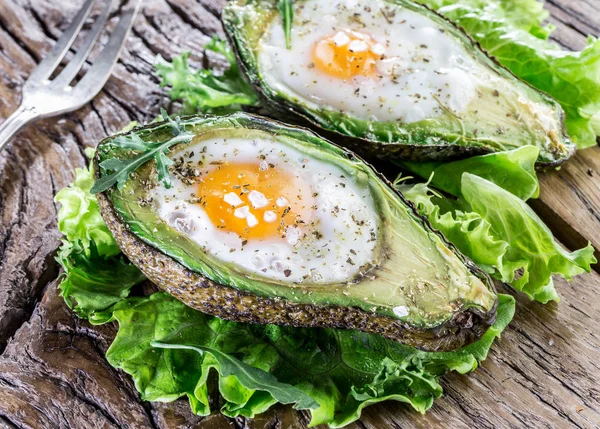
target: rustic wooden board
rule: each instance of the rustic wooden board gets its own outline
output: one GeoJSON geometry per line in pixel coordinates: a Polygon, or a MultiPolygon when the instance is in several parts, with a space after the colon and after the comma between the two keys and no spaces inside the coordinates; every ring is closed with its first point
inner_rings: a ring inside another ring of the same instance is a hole
{"type": "MultiPolygon", "coordinates": [[[[73,316],[56,293],[57,264],[52,258],[61,238],[56,229],[56,208],[52,200],[54,193],[73,179],[73,168],[85,165],[84,149],[133,120],[146,121],[155,117],[160,106],[169,104],[152,72],[152,63],[157,53],[167,58],[190,49],[199,63],[202,47],[213,33],[221,31],[217,14],[224,0],[146,0],[118,66],[102,93],[80,111],[58,118],[41,121],[23,131],[0,158],[0,428],[76,428],[99,427],[147,428],[294,428],[307,426],[307,416],[281,406],[253,421],[227,419],[217,414],[206,418],[191,415],[184,400],[171,404],[141,403],[129,378],[108,365],[102,356],[115,333],[115,326],[93,327],[73,316]]],[[[359,428],[405,427],[600,427],[600,321],[597,316],[600,305],[600,274],[578,277],[573,283],[556,282],[563,299],[559,305],[541,306],[519,295],[517,316],[481,368],[469,376],[450,375],[443,380],[446,393],[424,417],[416,414],[400,404],[386,403],[367,408],[361,420],[350,427],[359,428]]],[[[82,2],[55,2],[51,0],[0,0],[0,118],[6,118],[18,105],[21,86],[30,71],[61,34],[82,2]]],[[[559,172],[546,173],[542,178],[542,197],[532,205],[569,249],[589,241],[600,249],[600,147],[581,152],[559,172]]],[[[600,0],[552,0],[547,4],[558,30],[554,40],[568,48],[582,48],[586,33],[600,34],[600,0]]]]}

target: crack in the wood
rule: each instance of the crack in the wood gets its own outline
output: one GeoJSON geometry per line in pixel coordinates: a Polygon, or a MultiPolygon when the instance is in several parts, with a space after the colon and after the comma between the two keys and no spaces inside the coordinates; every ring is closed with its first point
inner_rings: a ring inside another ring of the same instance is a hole
{"type": "MultiPolygon", "coordinates": [[[[47,370],[47,366],[45,362],[33,356],[27,347],[25,347],[24,352],[31,361],[37,363],[39,366],[40,373],[48,379],[53,381],[57,385],[63,387],[72,397],[77,399],[92,409],[96,410],[108,421],[115,426],[120,428],[121,426],[116,418],[104,407],[92,398],[89,398],[85,391],[81,392],[67,380],[53,374],[47,370]]],[[[60,406],[56,408],[60,410],[60,406]]]]}
{"type": "MultiPolygon", "coordinates": [[[[455,404],[460,408],[463,413],[471,419],[473,426],[478,428],[485,427],[490,429],[494,429],[494,425],[490,423],[487,419],[481,416],[476,414],[465,404],[461,400],[447,393],[447,397],[455,404]]],[[[456,392],[457,395],[460,396],[460,394],[457,390],[452,387],[446,386],[446,390],[456,392]]]]}
{"type": "Polygon", "coordinates": [[[1,422],[5,423],[8,427],[16,429],[25,429],[25,427],[16,423],[15,421],[11,419],[8,415],[1,412],[0,413],[0,422],[1,422]]]}
{"type": "Polygon", "coordinates": [[[526,339],[534,345],[540,350],[544,353],[549,355],[555,358],[559,358],[560,357],[552,353],[548,350],[548,346],[539,343],[531,336],[523,330],[517,327],[511,327],[512,330],[518,334],[526,339]]]}
{"type": "Polygon", "coordinates": [[[584,37],[587,37],[587,34],[578,28],[573,24],[572,23],[565,20],[558,16],[553,16],[554,19],[560,23],[564,25],[578,34],[584,37]]]}
{"type": "Polygon", "coordinates": [[[132,29],[132,34],[137,37],[148,50],[155,56],[160,55],[160,54],[143,36],[135,27],[133,28],[132,29]]]}
{"type": "Polygon", "coordinates": [[[139,107],[135,105],[131,106],[125,103],[118,98],[114,95],[105,87],[102,92],[104,94],[113,101],[126,112],[129,119],[134,121],[143,122],[142,118],[147,118],[148,114],[144,111],[142,111],[139,107]]]}
{"type": "MultiPolygon", "coordinates": [[[[166,0],[166,2],[169,7],[181,20],[184,23],[206,35],[214,33],[214,30],[204,27],[202,23],[197,22],[191,18],[190,18],[189,14],[183,7],[172,0],[166,0]]],[[[202,10],[206,11],[209,16],[213,17],[213,15],[201,4],[198,5],[202,8],[202,10]]],[[[220,19],[216,19],[216,27],[220,30],[220,19]]]]}
{"type": "MultiPolygon", "coordinates": [[[[535,356],[531,354],[529,350],[525,347],[519,346],[519,348],[527,357],[531,359],[534,364],[543,372],[550,377],[558,382],[566,389],[576,396],[586,407],[590,407],[590,404],[586,400],[584,396],[565,383],[565,382],[555,375],[555,373],[548,368],[542,365],[535,356]]],[[[542,354],[537,356],[542,359],[549,364],[552,364],[542,354]]]]}
{"type": "MultiPolygon", "coordinates": [[[[113,367],[106,361],[105,354],[105,348],[109,347],[104,337],[88,327],[81,325],[81,319],[75,319],[75,328],[62,330],[44,328],[43,333],[51,333],[56,335],[69,337],[71,343],[70,347],[86,356],[86,352],[74,346],[71,341],[75,338],[81,338],[87,340],[97,355],[101,357],[104,367],[110,374],[113,380],[118,380],[119,388],[126,392],[128,397],[139,404],[151,425],[152,429],[160,429],[151,410],[151,407],[149,403],[141,399],[137,391],[125,378],[130,376],[113,367]],[[107,347],[102,347],[99,343],[103,343],[107,347]]],[[[47,348],[47,350],[64,350],[64,347],[47,348]]]]}
{"type": "MultiPolygon", "coordinates": [[[[31,286],[32,293],[25,300],[23,306],[19,308],[21,315],[10,320],[10,324],[6,327],[0,338],[0,356],[2,355],[6,347],[8,340],[18,331],[21,326],[29,320],[34,313],[37,304],[43,295],[46,286],[56,278],[58,271],[57,263],[55,259],[56,249],[48,253],[41,262],[41,269],[38,278],[34,280],[28,267],[29,263],[39,254],[40,248],[31,253],[20,263],[21,269],[31,286]]],[[[27,184],[28,180],[27,175],[26,166],[20,165],[21,176],[23,184],[19,202],[17,227],[21,227],[23,222],[24,207],[27,207],[27,184]]],[[[0,263],[0,268],[5,266],[6,251],[4,251],[0,263]]],[[[56,208],[53,204],[53,207],[56,214],[56,208]]],[[[43,232],[48,230],[46,227],[43,232]]]]}
{"type": "Polygon", "coordinates": [[[95,113],[99,120],[105,135],[108,136],[111,134],[108,130],[103,117],[98,110],[95,105],[95,100],[91,100],[89,104],[91,108],[91,110],[95,113]]]}
{"type": "Polygon", "coordinates": [[[7,33],[18,46],[36,63],[40,61],[37,53],[31,48],[9,28],[9,24],[5,22],[2,15],[0,15],[0,28],[7,33]]]}
{"type": "Polygon", "coordinates": [[[541,402],[545,404],[553,410],[560,416],[567,420],[577,427],[583,429],[583,428],[579,423],[575,421],[566,413],[544,398],[541,393],[536,391],[536,387],[538,384],[534,379],[521,368],[520,369],[519,365],[504,359],[501,359],[503,363],[510,367],[514,371],[518,374],[524,379],[530,383],[531,387],[528,388],[528,391],[538,398],[541,402]]]}
{"type": "Polygon", "coordinates": [[[46,37],[55,42],[59,39],[50,31],[46,21],[42,18],[31,4],[25,6],[25,9],[30,12],[30,14],[34,19],[46,37]]]}
{"type": "Polygon", "coordinates": [[[552,36],[551,35],[550,40],[558,45],[562,48],[567,50],[571,50],[574,48],[571,46],[569,46],[565,44],[562,40],[556,37],[552,36]]]}
{"type": "Polygon", "coordinates": [[[212,5],[206,3],[201,0],[197,0],[197,2],[201,4],[204,10],[208,12],[212,15],[218,20],[221,21],[221,11],[212,7],[212,5]]]}
{"type": "Polygon", "coordinates": [[[167,41],[171,42],[175,42],[173,40],[168,33],[163,32],[161,27],[160,26],[156,21],[154,15],[148,16],[145,15],[146,20],[150,25],[150,27],[154,29],[157,33],[164,37],[167,41]]]}
{"type": "MultiPolygon", "coordinates": [[[[596,32],[600,32],[600,27],[596,27],[593,21],[590,20],[589,17],[585,16],[573,9],[569,9],[565,8],[563,4],[558,3],[554,0],[545,0],[550,4],[566,14],[568,16],[577,20],[581,24],[586,26],[596,32]]],[[[576,28],[571,24],[569,24],[560,19],[558,16],[552,15],[552,17],[574,29],[576,31],[586,37],[587,35],[576,28]]],[[[597,5],[593,6],[597,8],[597,5]]]]}

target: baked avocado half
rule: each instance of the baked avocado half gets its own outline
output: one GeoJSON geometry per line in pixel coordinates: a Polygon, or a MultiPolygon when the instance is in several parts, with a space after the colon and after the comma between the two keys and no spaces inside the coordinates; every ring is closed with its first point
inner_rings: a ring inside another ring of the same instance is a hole
{"type": "Polygon", "coordinates": [[[465,32],[433,10],[407,0],[294,0],[289,46],[286,42],[285,24],[276,0],[230,0],[221,14],[224,28],[242,71],[261,96],[265,105],[281,115],[285,113],[301,118],[325,131],[337,134],[334,140],[365,157],[393,158],[412,161],[443,160],[512,149],[526,145],[540,147],[539,167],[559,165],[573,154],[575,147],[566,135],[563,110],[556,101],[518,78],[485,53],[465,32]]]}
{"type": "MultiPolygon", "coordinates": [[[[302,327],[334,327],[375,333],[424,350],[436,351],[453,350],[478,339],[496,319],[497,296],[492,280],[461,253],[427,222],[389,182],[354,154],[327,141],[308,130],[243,113],[226,116],[193,116],[182,119],[179,125],[194,136],[189,143],[172,146],[165,163],[170,165],[170,186],[160,179],[154,159],[133,172],[120,189],[116,186],[97,195],[102,216],[124,253],[150,280],[190,307],[225,319],[249,323],[269,323],[302,327]]],[[[108,174],[102,166],[130,160],[139,153],[123,141],[161,142],[170,137],[172,123],[159,122],[101,141],[94,160],[97,180],[108,174]]]]}

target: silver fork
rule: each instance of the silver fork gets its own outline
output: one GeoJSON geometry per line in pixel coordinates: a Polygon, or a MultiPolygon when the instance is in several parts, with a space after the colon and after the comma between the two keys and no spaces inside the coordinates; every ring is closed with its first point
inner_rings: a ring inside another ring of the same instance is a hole
{"type": "Polygon", "coordinates": [[[24,85],[21,104],[13,114],[0,125],[0,152],[5,148],[10,138],[24,126],[35,119],[53,116],[78,109],[94,98],[100,91],[108,79],[120,53],[142,0],[135,0],[133,6],[121,16],[107,43],[93,64],[77,84],[73,86],[69,85],[86,61],[107,22],[114,0],[108,0],[84,41],[64,68],[53,80],[49,79],[71,47],[97,0],[87,0],[70,25],[46,56],[33,71],[24,85]]]}

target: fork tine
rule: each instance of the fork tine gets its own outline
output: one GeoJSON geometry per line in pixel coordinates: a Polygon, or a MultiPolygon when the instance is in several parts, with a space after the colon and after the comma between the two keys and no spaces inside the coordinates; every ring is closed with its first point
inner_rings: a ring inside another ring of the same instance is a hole
{"type": "Polygon", "coordinates": [[[141,4],[141,0],[135,0],[135,6],[122,15],[108,42],[92,66],[73,89],[73,95],[86,102],[92,99],[102,88],[108,79],[112,69],[116,63],[119,57],[127,36],[133,24],[134,19],[141,4]]]}
{"type": "Polygon", "coordinates": [[[93,47],[103,30],[109,15],[114,0],[107,1],[104,9],[101,14],[97,19],[87,36],[82,46],[78,48],[77,52],[64,69],[53,81],[58,86],[62,88],[66,87],[76,75],[88,57],[93,47]]]}
{"type": "Polygon", "coordinates": [[[89,14],[96,0],[87,0],[84,5],[77,14],[69,27],[62,35],[45,57],[32,72],[29,77],[28,81],[36,81],[40,82],[46,80],[56,68],[66,54],[80,30],[89,14]]]}

